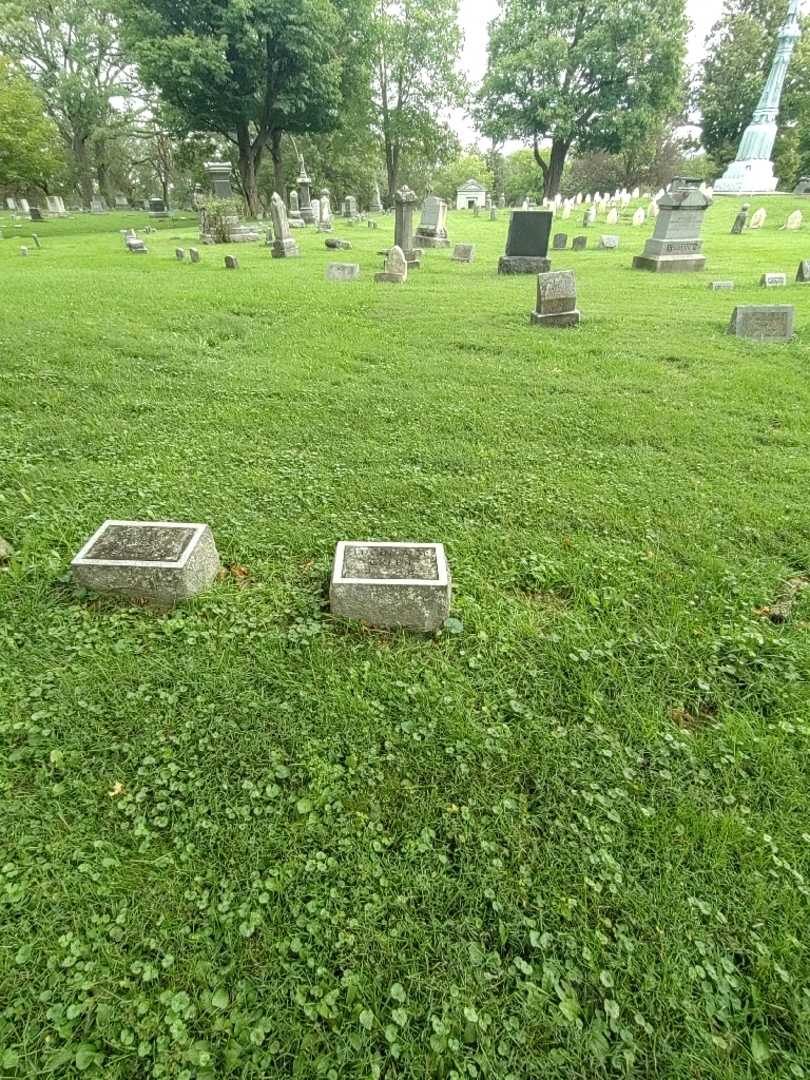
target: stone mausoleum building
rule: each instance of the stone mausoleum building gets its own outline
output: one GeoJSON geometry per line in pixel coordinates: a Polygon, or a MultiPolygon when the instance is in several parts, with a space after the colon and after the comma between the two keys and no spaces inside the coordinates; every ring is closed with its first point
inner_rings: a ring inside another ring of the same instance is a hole
{"type": "Polygon", "coordinates": [[[457,190],[457,209],[472,209],[476,207],[484,208],[486,204],[487,193],[485,188],[475,180],[471,178],[457,190]]]}

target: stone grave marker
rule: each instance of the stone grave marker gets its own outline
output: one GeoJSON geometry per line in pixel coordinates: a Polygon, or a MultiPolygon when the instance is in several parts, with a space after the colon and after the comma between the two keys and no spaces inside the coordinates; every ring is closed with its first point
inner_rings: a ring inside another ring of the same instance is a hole
{"type": "Polygon", "coordinates": [[[300,255],[300,250],[297,243],[291,238],[286,209],[283,201],[275,191],[271,199],[271,216],[275,238],[273,242],[271,254],[273,258],[296,257],[300,255]]]}
{"type": "Polygon", "coordinates": [[[334,238],[330,237],[325,240],[325,248],[332,250],[352,250],[352,244],[350,241],[338,238],[334,238]]]}
{"type": "Polygon", "coordinates": [[[190,247],[189,254],[191,262],[196,264],[200,262],[200,253],[198,249],[194,247],[190,247]]]}
{"type": "Polygon", "coordinates": [[[363,621],[371,626],[387,629],[401,628],[427,633],[439,630],[448,617],[451,597],[451,578],[443,545],[435,544],[340,541],[336,549],[330,584],[330,611],[336,617],[363,621]]]}
{"type": "Polygon", "coordinates": [[[618,235],[606,234],[608,235],[601,235],[598,246],[600,250],[614,250],[619,248],[619,239],[618,235]]]}
{"type": "Polygon", "coordinates": [[[231,255],[225,255],[224,260],[225,268],[235,270],[239,268],[238,257],[231,255]]]}
{"type": "Polygon", "coordinates": [[[762,275],[760,279],[760,286],[768,288],[779,287],[787,286],[787,275],[784,273],[779,273],[769,272],[762,275]]]}
{"type": "Polygon", "coordinates": [[[490,210],[489,218],[490,222],[496,222],[498,219],[498,209],[494,204],[490,210]]]}
{"type": "Polygon", "coordinates": [[[332,223],[331,198],[329,189],[323,188],[320,194],[320,218],[319,231],[326,232],[331,232],[333,228],[332,223]]]}
{"type": "Polygon", "coordinates": [[[658,272],[685,272],[703,270],[706,260],[702,253],[702,242],[700,235],[705,212],[711,204],[710,196],[700,190],[700,181],[692,178],[676,177],[659,201],[659,211],[653,235],[646,241],[643,254],[633,259],[633,268],[658,272]]]}
{"type": "Polygon", "coordinates": [[[415,269],[419,267],[419,258],[422,253],[421,249],[415,248],[413,238],[413,212],[418,198],[413,191],[406,187],[396,192],[395,199],[395,239],[394,246],[400,248],[408,262],[410,269],[415,269]]]}
{"type": "Polygon", "coordinates": [[[42,222],[45,220],[44,216],[42,212],[39,208],[35,207],[30,207],[30,220],[37,222],[42,222]]]}
{"type": "MultiPolygon", "coordinates": [[[[800,229],[803,222],[803,216],[801,210],[797,209],[790,214],[788,216],[783,227],[786,230],[791,231],[800,229]]],[[[32,211],[32,218],[33,216],[33,209],[32,211]]]]}
{"type": "Polygon", "coordinates": [[[550,261],[547,256],[553,216],[551,211],[536,210],[515,211],[511,215],[505,253],[499,260],[498,274],[527,273],[540,273],[550,270],[550,261]]]}
{"type": "Polygon", "coordinates": [[[447,234],[447,216],[448,210],[447,203],[435,196],[431,195],[425,199],[422,209],[421,219],[414,238],[414,244],[421,248],[446,248],[450,246],[450,241],[447,234]]]}
{"type": "Polygon", "coordinates": [[[185,251],[183,247],[178,247],[175,251],[176,260],[182,262],[185,258],[185,251]]]}
{"type": "Polygon", "coordinates": [[[614,207],[615,208],[610,209],[607,215],[605,220],[607,225],[613,225],[618,224],[619,218],[619,214],[618,209],[614,207]]]}
{"type": "Polygon", "coordinates": [[[24,257],[28,256],[29,252],[29,250],[27,246],[23,245],[20,248],[20,255],[24,257]]]}
{"type": "Polygon", "coordinates": [[[563,206],[561,213],[561,219],[566,220],[571,217],[572,209],[572,205],[567,199],[563,206]]]}
{"type": "Polygon", "coordinates": [[[327,281],[344,282],[349,282],[359,279],[360,275],[360,268],[359,264],[351,263],[338,263],[332,262],[327,265],[325,277],[327,281]]]}
{"type": "Polygon", "coordinates": [[[796,282],[803,283],[810,283],[810,259],[803,260],[799,263],[796,275],[796,282]]]}
{"type": "Polygon", "coordinates": [[[732,290],[734,287],[734,282],[730,280],[720,280],[718,281],[714,281],[710,283],[710,290],[715,291],[732,290]]]}
{"type": "Polygon", "coordinates": [[[646,214],[643,207],[638,207],[634,213],[632,219],[632,225],[637,227],[643,225],[646,220],[646,214]]]}
{"type": "Polygon", "coordinates": [[[765,208],[761,207],[756,210],[752,216],[748,227],[753,230],[760,229],[765,223],[767,216],[765,208]]]}
{"type": "Polygon", "coordinates": [[[191,523],[106,520],[71,561],[73,578],[79,586],[101,593],[114,594],[140,600],[151,600],[164,605],[170,605],[204,591],[215,580],[220,568],[219,557],[210,529],[203,523],[191,523]]]}
{"type": "Polygon", "coordinates": [[[383,212],[379,183],[375,181],[369,206],[369,212],[378,214],[383,212]]]}
{"type": "Polygon", "coordinates": [[[299,163],[300,167],[298,176],[296,181],[298,194],[298,204],[301,218],[305,224],[317,224],[315,213],[312,203],[311,196],[311,180],[307,173],[303,157],[299,157],[299,163]]]}
{"type": "Polygon", "coordinates": [[[133,254],[140,254],[147,253],[147,249],[143,241],[135,237],[128,237],[126,241],[126,245],[129,252],[133,254]]]}
{"type": "Polygon", "coordinates": [[[388,252],[386,256],[385,268],[383,272],[375,274],[375,283],[404,283],[407,279],[409,264],[402,249],[395,245],[388,252]]]}
{"type": "Polygon", "coordinates": [[[530,320],[533,325],[551,327],[568,327],[578,325],[581,316],[576,306],[576,292],[575,275],[573,271],[553,271],[539,274],[537,284],[537,309],[531,313],[530,320]]]}
{"type": "Polygon", "coordinates": [[[572,250],[586,250],[588,240],[587,236],[575,236],[572,241],[572,250]]]}
{"type": "Polygon", "coordinates": [[[475,260],[475,245],[457,244],[454,249],[452,260],[460,262],[471,263],[475,260]]]}
{"type": "Polygon", "coordinates": [[[734,308],[728,333],[740,337],[764,341],[787,341],[792,339],[795,309],[793,305],[744,305],[734,308]]]}
{"type": "Polygon", "coordinates": [[[562,250],[566,249],[568,240],[568,234],[564,233],[558,233],[553,236],[552,249],[555,250],[562,250]]]}
{"type": "Polygon", "coordinates": [[[741,235],[747,223],[748,211],[751,205],[748,203],[744,203],[737,214],[730,231],[731,235],[741,235]]]}

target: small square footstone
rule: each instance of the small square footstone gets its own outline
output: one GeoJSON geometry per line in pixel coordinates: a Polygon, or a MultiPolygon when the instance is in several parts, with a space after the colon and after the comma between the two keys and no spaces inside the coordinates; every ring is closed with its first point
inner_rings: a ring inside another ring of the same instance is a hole
{"type": "Polygon", "coordinates": [[[566,250],[568,239],[568,234],[564,233],[558,233],[554,235],[552,244],[553,250],[566,250]]]}
{"type": "Polygon", "coordinates": [[[530,320],[533,325],[549,327],[569,327],[577,325],[580,320],[580,313],[576,307],[576,290],[575,275],[573,271],[553,271],[538,275],[537,290],[537,309],[531,313],[530,320]]]}
{"type": "Polygon", "coordinates": [[[802,260],[799,264],[796,276],[796,282],[803,283],[810,283],[810,259],[806,260],[802,260]]]}
{"type": "Polygon", "coordinates": [[[183,247],[178,247],[175,251],[175,256],[177,261],[183,262],[185,258],[185,251],[183,247]]]}
{"type": "Polygon", "coordinates": [[[208,525],[197,523],[154,522],[107,520],[92,536],[71,562],[74,580],[86,589],[169,605],[204,591],[214,580],[220,569],[219,556],[208,525]]]}
{"type": "Polygon", "coordinates": [[[226,255],[224,259],[226,269],[232,269],[234,270],[239,268],[238,260],[236,256],[226,255]]]}
{"type": "Polygon", "coordinates": [[[331,237],[325,240],[325,248],[332,250],[352,250],[352,244],[350,241],[338,238],[333,238],[331,237]]]}
{"type": "Polygon", "coordinates": [[[349,263],[328,263],[326,270],[326,281],[347,282],[359,279],[360,275],[360,268],[359,264],[349,263]]]}
{"type": "Polygon", "coordinates": [[[794,305],[745,305],[734,308],[728,333],[735,336],[764,341],[787,341],[792,339],[795,310],[794,305]]]}
{"type": "Polygon", "coordinates": [[[572,245],[572,250],[585,250],[587,247],[588,238],[585,236],[577,236],[573,238],[572,245]]]}
{"type": "Polygon", "coordinates": [[[600,250],[614,250],[619,248],[619,239],[618,235],[611,235],[609,234],[600,236],[599,247],[600,250]]]}
{"type": "Polygon", "coordinates": [[[767,288],[782,287],[787,285],[787,277],[785,273],[764,273],[760,280],[760,285],[767,288]]]}
{"type": "Polygon", "coordinates": [[[734,282],[729,280],[723,280],[721,281],[714,281],[710,283],[710,290],[715,291],[732,290],[734,287],[734,282]]]}
{"type": "Polygon", "coordinates": [[[342,541],[337,544],[330,586],[330,607],[332,614],[340,618],[361,620],[372,626],[389,629],[400,628],[429,633],[437,631],[448,617],[451,597],[451,580],[443,544],[342,541]]]}
{"type": "Polygon", "coordinates": [[[470,263],[474,261],[476,249],[474,245],[459,244],[455,246],[451,261],[470,263]]]}

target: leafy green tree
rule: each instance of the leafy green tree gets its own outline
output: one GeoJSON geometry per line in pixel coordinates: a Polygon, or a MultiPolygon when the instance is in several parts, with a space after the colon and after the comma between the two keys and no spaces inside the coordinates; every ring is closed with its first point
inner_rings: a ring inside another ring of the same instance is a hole
{"type": "MultiPolygon", "coordinates": [[[[694,92],[694,102],[701,115],[703,144],[714,162],[718,176],[735,157],[743,132],[751,120],[775,55],[778,31],[787,13],[788,0],[727,0],[722,15],[706,39],[706,57],[694,92]]],[[[810,146],[802,153],[803,137],[810,121],[810,18],[802,20],[804,31],[792,58],[783,93],[779,119],[780,128],[774,152],[775,172],[784,179],[793,179],[803,166],[810,169],[810,146]]]]}
{"type": "Polygon", "coordinates": [[[32,82],[25,72],[5,57],[0,57],[0,187],[25,191],[34,186],[47,192],[52,179],[63,169],[64,163],[57,129],[54,123],[44,115],[43,103],[32,82]]]}
{"type": "Polygon", "coordinates": [[[258,211],[257,175],[265,150],[270,149],[279,188],[283,182],[282,138],[286,134],[332,130],[337,125],[343,63],[334,46],[339,29],[339,12],[332,0],[168,0],[122,0],[126,33],[147,84],[160,90],[164,102],[173,110],[178,131],[220,133],[235,149],[243,191],[251,215],[258,211]]]}
{"type": "Polygon", "coordinates": [[[502,11],[490,26],[489,65],[478,97],[477,118],[482,132],[497,140],[520,139],[530,144],[543,178],[545,195],[551,197],[558,193],[566,158],[572,147],[581,153],[599,149],[617,153],[638,140],[661,118],[677,110],[682,95],[687,26],[683,0],[626,0],[622,3],[599,0],[502,0],[502,11]],[[547,140],[551,142],[548,161],[540,151],[547,140]]]}
{"type": "Polygon", "coordinates": [[[0,0],[0,50],[21,61],[34,80],[44,100],[46,112],[56,124],[70,157],[74,177],[85,205],[89,205],[93,192],[94,172],[103,190],[106,186],[106,149],[113,138],[120,136],[130,122],[130,109],[126,103],[134,100],[135,90],[133,74],[120,50],[117,21],[110,11],[90,0],[50,0],[46,5],[37,0],[0,0]]]}
{"type": "Polygon", "coordinates": [[[371,30],[373,45],[373,91],[376,117],[384,151],[388,192],[391,199],[399,187],[406,157],[417,156],[424,161],[436,161],[442,154],[450,133],[441,118],[444,110],[462,104],[466,86],[455,65],[460,54],[462,35],[458,22],[458,0],[377,0],[371,30]]]}

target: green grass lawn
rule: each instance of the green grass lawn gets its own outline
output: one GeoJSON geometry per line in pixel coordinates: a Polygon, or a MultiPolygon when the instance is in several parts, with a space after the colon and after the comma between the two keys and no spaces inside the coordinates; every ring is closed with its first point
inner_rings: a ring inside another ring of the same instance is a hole
{"type": "Polygon", "coordinates": [[[535,279],[495,275],[508,221],[450,214],[451,241],[477,244],[472,266],[431,250],[403,288],[373,284],[394,220],[383,218],[377,231],[335,223],[354,250],[330,254],[314,231],[297,232],[303,258],[274,261],[263,245],[233,247],[242,268],[224,271],[224,248],[203,248],[201,265],[177,264],[173,249],[196,242],[190,216],[146,237],[149,256],[128,255],[117,230],[148,220],[139,212],[4,227],[0,250],[0,532],[16,550],[0,573],[0,1077],[212,1078],[537,1078],[810,1076],[810,592],[800,594],[787,623],[767,619],[787,580],[810,572],[810,287],[792,284],[799,258],[810,257],[810,230],[777,230],[803,198],[770,198],[764,230],[728,236],[739,200],[718,200],[706,216],[707,272],[660,277],[629,269],[652,226],[579,228],[580,214],[554,231],[620,234],[619,251],[553,252],[553,267],[576,270],[582,325],[573,331],[530,328],[535,279]],[[209,593],[169,613],[99,599],[70,585],[68,561],[105,517],[207,521],[230,571],[209,593]],[[454,576],[452,623],[433,640],[333,623],[324,589],[337,539],[443,540],[454,576]],[[725,335],[734,304],[795,303],[797,338],[789,344],[757,344],[725,335]],[[324,281],[327,261],[359,261],[363,280],[346,286],[324,281]],[[787,271],[787,289],[758,288],[763,271],[787,271]],[[17,250],[34,229],[44,245],[23,260],[17,250]],[[709,291],[713,278],[734,278],[734,293],[709,291]]]}

